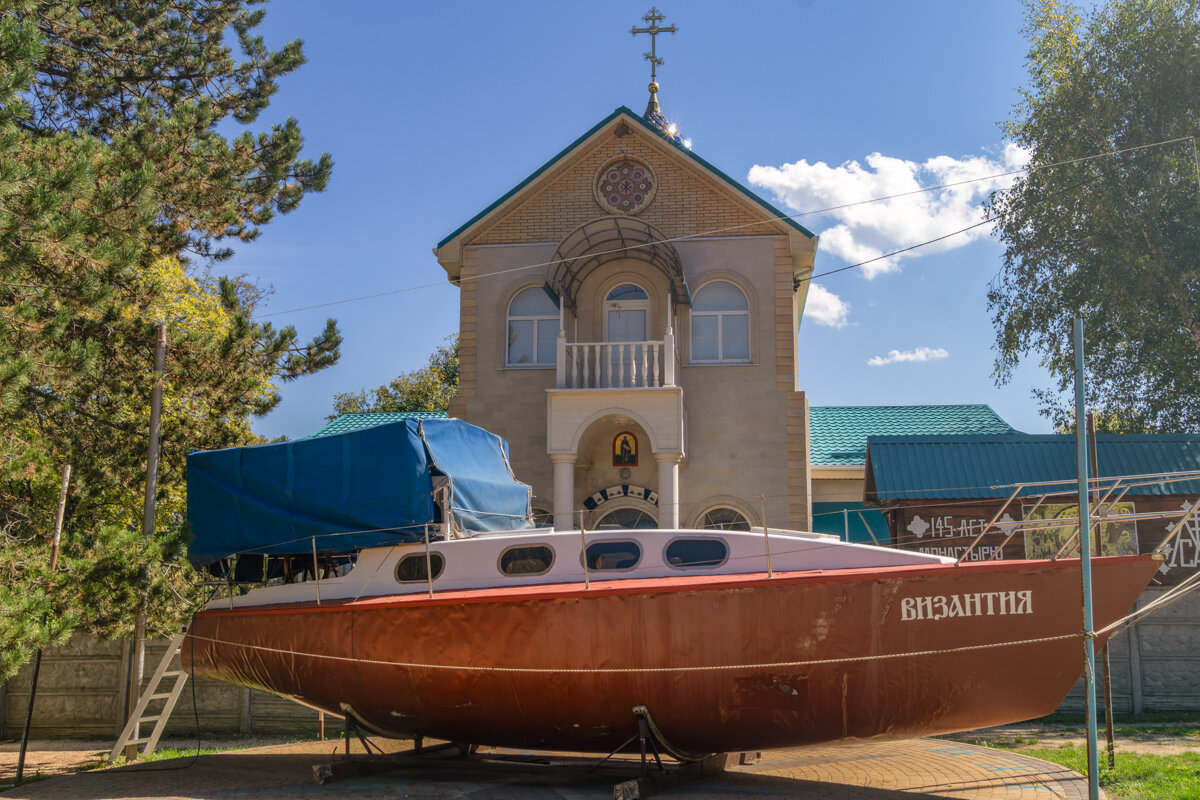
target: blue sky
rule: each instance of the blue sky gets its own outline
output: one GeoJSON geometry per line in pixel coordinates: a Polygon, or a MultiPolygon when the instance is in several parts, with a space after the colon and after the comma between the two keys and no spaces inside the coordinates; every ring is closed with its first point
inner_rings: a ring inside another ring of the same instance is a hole
{"type": "MultiPolygon", "coordinates": [[[[295,324],[304,339],[318,332],[327,316],[337,317],[346,340],[339,365],[285,386],[281,406],[253,427],[263,436],[303,436],[322,426],[336,392],[376,386],[424,363],[431,350],[457,330],[457,296],[431,252],[436,242],[502,194],[618,106],[645,108],[648,40],[628,33],[649,9],[648,0],[595,3],[398,2],[275,0],[259,30],[273,48],[301,37],[310,63],[281,81],[281,89],[254,128],[294,115],[300,122],[309,155],[330,151],[336,163],[328,189],[267,226],[258,242],[240,246],[221,272],[243,273],[275,291],[260,311],[275,324],[295,324]],[[382,297],[301,311],[293,309],[383,292],[382,297]]],[[[1021,159],[1005,149],[999,123],[1010,115],[1025,77],[1021,5],[1015,0],[987,3],[779,2],[667,2],[658,6],[680,33],[659,37],[661,105],[704,158],[791,213],[997,171],[1021,159]]],[[[987,283],[999,269],[1002,251],[983,229],[901,258],[819,279],[800,333],[800,383],[814,405],[987,403],[1018,429],[1046,432],[1029,392],[1050,382],[1036,363],[1020,368],[1011,384],[998,390],[991,381],[993,333],[986,305],[987,283]]],[[[802,224],[822,234],[817,273],[943,234],[976,220],[980,185],[862,207],[841,215],[800,216],[802,224]]]]}

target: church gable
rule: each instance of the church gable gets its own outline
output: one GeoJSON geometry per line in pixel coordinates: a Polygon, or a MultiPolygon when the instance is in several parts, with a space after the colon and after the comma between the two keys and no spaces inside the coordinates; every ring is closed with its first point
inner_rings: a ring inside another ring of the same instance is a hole
{"type": "Polygon", "coordinates": [[[625,108],[613,116],[460,231],[463,246],[560,241],[579,226],[596,217],[622,212],[621,206],[632,206],[627,212],[672,237],[690,236],[739,236],[759,234],[786,234],[800,228],[773,208],[694,155],[669,142],[625,108]],[[613,167],[631,166],[635,170],[644,165],[649,171],[636,185],[629,184],[629,193],[620,195],[604,180],[613,167]]]}

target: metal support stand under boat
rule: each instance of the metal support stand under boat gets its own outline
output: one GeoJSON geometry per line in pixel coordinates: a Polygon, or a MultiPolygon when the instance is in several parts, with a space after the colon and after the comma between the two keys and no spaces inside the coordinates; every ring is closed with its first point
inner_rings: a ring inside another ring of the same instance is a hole
{"type": "Polygon", "coordinates": [[[631,800],[648,797],[655,793],[698,780],[708,775],[723,772],[729,763],[729,754],[694,754],[672,745],[655,723],[647,706],[641,705],[634,707],[632,711],[638,723],[638,733],[641,762],[641,777],[614,785],[613,800],[631,800]],[[663,763],[659,754],[660,749],[680,762],[678,766],[668,769],[663,763]],[[646,747],[649,742],[658,770],[653,772],[649,770],[646,758],[646,747]]]}
{"type": "MultiPolygon", "coordinates": [[[[352,710],[344,705],[344,728],[345,754],[339,759],[336,748],[332,753],[334,760],[330,763],[316,764],[312,766],[314,781],[321,786],[330,781],[360,776],[396,768],[394,758],[377,745],[372,744],[356,723],[352,710]],[[351,744],[354,739],[358,740],[366,753],[362,756],[356,757],[351,754],[351,744]]],[[[414,737],[413,753],[424,753],[422,737],[414,737]]]]}
{"type": "MultiPolygon", "coordinates": [[[[314,781],[322,785],[337,780],[404,769],[452,769],[446,779],[463,780],[462,772],[478,772],[485,781],[489,774],[518,771],[540,773],[542,780],[570,782],[591,779],[602,768],[615,778],[627,776],[640,766],[641,777],[622,781],[613,786],[614,800],[631,800],[649,797],[656,793],[724,771],[730,760],[729,754],[693,754],[669,743],[644,705],[633,708],[638,732],[619,745],[615,751],[597,763],[586,757],[479,751],[475,745],[449,742],[426,747],[421,736],[413,736],[413,749],[389,754],[365,737],[351,707],[342,705],[346,723],[346,754],[341,756],[334,750],[332,762],[313,765],[314,781]],[[640,739],[641,761],[613,758],[633,743],[634,739],[640,739]],[[356,737],[367,753],[350,756],[350,741],[356,737]],[[646,760],[648,744],[653,754],[657,769],[651,770],[646,760]],[[678,764],[663,764],[660,752],[678,760],[678,764]]],[[[739,763],[745,764],[755,759],[759,753],[740,753],[739,763]]]]}
{"type": "MultiPolygon", "coordinates": [[[[450,759],[464,759],[473,752],[473,746],[454,743],[444,743],[426,748],[422,737],[414,737],[412,749],[389,754],[376,746],[365,755],[338,757],[335,750],[333,762],[314,764],[312,768],[314,781],[321,786],[334,781],[408,768],[432,766],[450,759]]],[[[358,738],[365,744],[366,740],[359,734],[358,738]]],[[[347,750],[349,750],[349,738],[347,738],[347,750]]],[[[456,769],[461,766],[456,760],[456,769]]]]}

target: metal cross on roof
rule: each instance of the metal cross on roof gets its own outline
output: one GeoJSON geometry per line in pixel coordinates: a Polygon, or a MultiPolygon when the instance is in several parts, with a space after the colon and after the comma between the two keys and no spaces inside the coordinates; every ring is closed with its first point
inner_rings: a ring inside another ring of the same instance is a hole
{"type": "Polygon", "coordinates": [[[678,29],[676,25],[661,27],[657,24],[666,18],[654,6],[642,19],[649,24],[645,28],[632,27],[630,31],[633,36],[647,32],[651,37],[651,51],[644,54],[644,58],[652,63],[652,84],[656,83],[656,66],[664,64],[663,59],[656,56],[656,36],[661,33],[676,33],[678,29]]]}

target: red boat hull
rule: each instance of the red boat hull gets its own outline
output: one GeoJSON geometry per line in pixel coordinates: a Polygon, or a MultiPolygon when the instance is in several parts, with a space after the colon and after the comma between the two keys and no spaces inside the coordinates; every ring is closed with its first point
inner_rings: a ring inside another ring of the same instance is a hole
{"type": "MultiPolygon", "coordinates": [[[[853,738],[925,736],[1027,719],[1052,712],[1083,672],[1080,562],[1002,562],[762,575],[728,575],[544,586],[365,599],[352,602],[213,610],[198,613],[181,655],[191,674],[273,692],[339,715],[347,708],[376,731],[498,746],[609,752],[637,732],[632,706],[646,705],[665,736],[679,748],[698,753],[766,749],[853,738]]],[[[1160,563],[1149,555],[1093,559],[1097,629],[1126,614],[1160,563]]]]}

